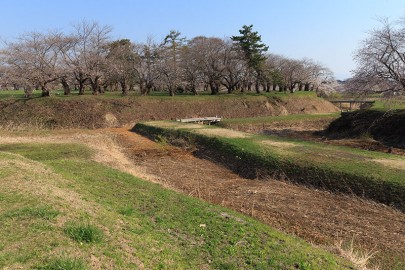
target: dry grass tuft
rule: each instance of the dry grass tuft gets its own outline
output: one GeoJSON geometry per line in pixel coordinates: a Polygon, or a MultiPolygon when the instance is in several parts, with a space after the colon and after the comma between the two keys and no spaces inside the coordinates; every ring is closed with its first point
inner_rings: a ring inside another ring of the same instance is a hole
{"type": "Polygon", "coordinates": [[[348,243],[346,243],[342,240],[340,240],[336,241],[335,246],[336,250],[340,255],[349,260],[355,265],[357,269],[362,270],[380,270],[380,267],[378,266],[373,265],[373,266],[368,265],[371,258],[373,258],[376,253],[376,252],[372,250],[370,251],[361,251],[355,248],[354,245],[354,241],[353,239],[348,243]]]}

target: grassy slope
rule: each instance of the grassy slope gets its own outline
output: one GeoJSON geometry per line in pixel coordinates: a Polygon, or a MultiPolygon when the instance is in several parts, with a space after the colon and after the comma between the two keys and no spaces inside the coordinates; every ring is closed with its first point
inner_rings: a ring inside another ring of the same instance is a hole
{"type": "Polygon", "coordinates": [[[346,113],[339,118],[332,122],[326,131],[327,135],[333,138],[371,137],[389,146],[404,148],[405,146],[405,127],[403,124],[405,120],[405,109],[388,110],[381,108],[377,108],[346,113]]]}
{"type": "Polygon", "coordinates": [[[398,110],[405,109],[405,99],[401,98],[396,99],[378,100],[376,100],[371,109],[376,110],[385,110],[383,111],[390,110],[398,110]]]}
{"type": "Polygon", "coordinates": [[[330,120],[334,119],[338,117],[340,113],[331,113],[329,114],[297,114],[278,116],[255,117],[253,118],[243,118],[225,119],[219,123],[219,126],[224,127],[234,124],[270,124],[276,122],[287,122],[306,121],[310,121],[326,119],[330,120]]]}
{"type": "Polygon", "coordinates": [[[226,133],[232,132],[225,129],[213,127],[191,127],[186,124],[170,122],[149,122],[136,125],[134,130],[146,135],[158,135],[168,137],[181,137],[191,142],[201,145],[222,156],[225,164],[248,177],[257,177],[257,172],[273,175],[274,174],[292,181],[313,185],[331,190],[352,193],[379,201],[387,204],[391,204],[402,210],[405,210],[405,182],[403,178],[405,171],[405,158],[382,153],[316,143],[240,133],[239,137],[227,137],[226,133]],[[205,129],[211,130],[211,135],[205,135],[201,132],[205,129]]]}
{"type": "Polygon", "coordinates": [[[202,116],[221,116],[226,118],[263,116],[289,114],[316,113],[327,113],[336,111],[336,107],[324,100],[317,97],[314,92],[286,93],[271,92],[258,94],[250,93],[221,94],[214,96],[204,93],[198,96],[188,94],[178,95],[173,97],[160,93],[154,93],[149,96],[141,96],[133,91],[128,97],[122,97],[119,92],[108,92],[102,95],[96,96],[87,93],[83,96],[73,94],[69,96],[57,95],[45,98],[38,97],[26,100],[19,91],[0,91],[0,127],[13,130],[39,128],[55,129],[66,128],[93,128],[116,127],[147,120],[164,120],[202,116]]]}
{"type": "Polygon", "coordinates": [[[218,126],[226,128],[244,131],[262,134],[268,130],[277,130],[279,129],[288,131],[293,130],[299,131],[320,130],[324,129],[333,121],[340,117],[340,113],[317,114],[295,114],[274,116],[270,116],[247,118],[242,118],[224,119],[216,125],[218,126]]]}
{"type": "Polygon", "coordinates": [[[0,146],[0,166],[0,222],[2,229],[0,233],[0,268],[75,269],[107,268],[132,269],[143,266],[147,269],[199,269],[203,268],[236,269],[346,269],[348,264],[328,253],[313,247],[300,240],[280,233],[252,219],[229,210],[163,189],[158,185],[143,181],[132,176],[91,161],[91,152],[81,146],[60,144],[15,144],[0,146]],[[90,242],[71,239],[72,226],[92,227],[100,236],[101,240],[90,242]]]}

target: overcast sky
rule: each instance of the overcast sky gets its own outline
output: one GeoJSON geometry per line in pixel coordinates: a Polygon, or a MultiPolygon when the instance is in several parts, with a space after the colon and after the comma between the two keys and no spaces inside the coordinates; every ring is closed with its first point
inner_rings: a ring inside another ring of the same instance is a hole
{"type": "Polygon", "coordinates": [[[110,25],[114,29],[112,35],[113,39],[126,38],[140,42],[145,41],[148,35],[159,41],[171,30],[179,30],[187,39],[200,35],[221,37],[228,37],[239,34],[238,30],[244,25],[252,24],[262,37],[263,42],[269,46],[269,52],[279,54],[296,59],[311,58],[330,68],[338,79],[350,78],[350,72],[355,66],[352,57],[361,40],[367,36],[367,31],[379,26],[377,19],[381,17],[387,17],[394,21],[405,16],[405,0],[193,0],[43,0],[0,0],[0,39],[11,40],[27,31],[43,31],[57,29],[68,32],[73,24],[83,20],[96,21],[102,25],[110,25]]]}

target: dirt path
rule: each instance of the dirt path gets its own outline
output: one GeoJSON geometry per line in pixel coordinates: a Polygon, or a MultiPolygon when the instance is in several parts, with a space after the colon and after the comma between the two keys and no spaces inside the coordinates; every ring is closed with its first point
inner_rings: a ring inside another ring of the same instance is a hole
{"type": "Polygon", "coordinates": [[[295,234],[311,242],[329,246],[340,240],[349,241],[353,240],[355,244],[367,250],[376,252],[375,259],[388,270],[391,263],[405,257],[405,214],[383,205],[344,195],[338,195],[323,191],[316,190],[270,179],[264,181],[244,179],[225,168],[208,160],[198,159],[189,153],[170,146],[163,146],[141,136],[123,129],[114,129],[109,131],[117,136],[116,140],[123,148],[128,157],[147,175],[152,175],[154,179],[166,186],[196,197],[237,210],[261,220],[268,224],[286,232],[295,234]]]}

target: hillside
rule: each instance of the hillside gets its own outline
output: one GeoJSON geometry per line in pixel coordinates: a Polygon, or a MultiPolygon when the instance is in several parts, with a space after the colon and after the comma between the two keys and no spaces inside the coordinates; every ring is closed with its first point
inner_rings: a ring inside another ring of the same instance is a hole
{"type": "Polygon", "coordinates": [[[326,136],[333,139],[369,137],[386,145],[394,147],[405,148],[405,127],[403,124],[405,121],[405,109],[399,109],[397,110],[362,110],[343,114],[341,117],[332,122],[325,132],[326,136]]]}
{"type": "Polygon", "coordinates": [[[216,115],[226,118],[249,117],[296,114],[323,113],[337,112],[337,108],[329,102],[317,97],[314,93],[305,92],[292,94],[276,93],[259,95],[247,94],[223,95],[213,96],[207,95],[197,96],[178,96],[174,97],[160,96],[133,96],[129,97],[111,96],[71,96],[67,97],[57,96],[46,98],[22,99],[10,98],[0,99],[0,126],[16,129],[21,127],[54,128],[88,128],[92,129],[128,125],[143,120],[167,120],[187,117],[212,116],[216,115]]]}

